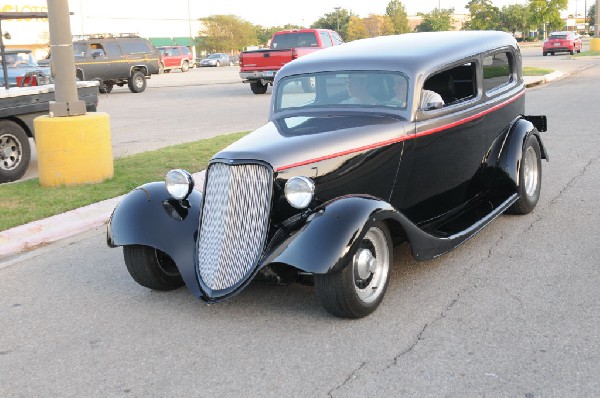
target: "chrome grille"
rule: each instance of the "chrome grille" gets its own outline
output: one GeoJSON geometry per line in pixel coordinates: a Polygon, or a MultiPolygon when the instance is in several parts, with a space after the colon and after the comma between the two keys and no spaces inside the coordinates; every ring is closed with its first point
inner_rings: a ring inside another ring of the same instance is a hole
{"type": "Polygon", "coordinates": [[[212,290],[222,290],[233,286],[242,280],[255,266],[263,249],[266,239],[272,184],[271,170],[267,167],[259,164],[249,164],[231,165],[223,163],[212,163],[208,169],[204,197],[204,205],[201,217],[200,237],[198,241],[199,275],[203,283],[212,290]]]}

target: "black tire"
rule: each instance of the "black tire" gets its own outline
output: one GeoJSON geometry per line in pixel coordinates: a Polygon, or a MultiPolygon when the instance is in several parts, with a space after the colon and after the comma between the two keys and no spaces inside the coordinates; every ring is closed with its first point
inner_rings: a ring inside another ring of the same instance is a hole
{"type": "Polygon", "coordinates": [[[574,53],[574,51],[572,50],[568,52],[571,54],[569,55],[573,55],[574,53]]]}
{"type": "Polygon", "coordinates": [[[547,56],[549,54],[547,52],[543,52],[543,56],[547,56]]]}
{"type": "Polygon", "coordinates": [[[170,69],[166,69],[165,68],[164,73],[170,73],[170,69]]]}
{"type": "Polygon", "coordinates": [[[131,92],[136,93],[140,93],[144,91],[146,87],[146,80],[144,74],[140,71],[135,71],[128,80],[128,86],[131,92]]]}
{"type": "Polygon", "coordinates": [[[253,93],[256,94],[265,94],[267,90],[268,85],[267,84],[263,84],[260,82],[251,82],[250,85],[250,87],[253,93]]]}
{"type": "Polygon", "coordinates": [[[105,83],[101,83],[99,87],[99,92],[107,94],[111,92],[114,86],[114,83],[112,82],[103,82],[105,83]]]}
{"type": "Polygon", "coordinates": [[[522,215],[532,212],[536,206],[540,196],[542,179],[541,152],[539,143],[536,137],[532,133],[528,138],[524,146],[519,172],[519,185],[518,190],[519,198],[507,211],[506,213],[522,215]]]}
{"type": "Polygon", "coordinates": [[[19,180],[26,172],[28,168],[31,156],[31,149],[28,136],[23,128],[13,121],[7,120],[0,120],[0,183],[2,183],[19,180]]]}
{"type": "Polygon", "coordinates": [[[347,318],[360,318],[371,314],[379,305],[383,299],[388,285],[391,265],[393,257],[393,245],[389,231],[385,223],[379,222],[370,227],[350,262],[339,272],[328,274],[320,274],[314,276],[315,289],[320,302],[327,311],[336,316],[347,318]]]}
{"type": "Polygon", "coordinates": [[[189,69],[189,62],[187,61],[183,61],[181,69],[182,72],[187,72],[189,69]]]}
{"type": "Polygon", "coordinates": [[[220,61],[217,61],[215,66],[218,67],[220,67],[221,66],[220,61]]]}
{"type": "Polygon", "coordinates": [[[128,270],[133,279],[139,284],[150,289],[164,291],[169,291],[181,287],[184,283],[175,264],[171,258],[164,253],[156,249],[147,246],[135,245],[129,245],[123,247],[124,260],[128,270]]]}

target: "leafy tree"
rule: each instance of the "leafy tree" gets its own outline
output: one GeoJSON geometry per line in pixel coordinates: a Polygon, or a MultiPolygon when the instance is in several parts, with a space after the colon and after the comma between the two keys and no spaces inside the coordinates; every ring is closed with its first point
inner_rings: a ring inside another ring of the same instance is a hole
{"type": "Polygon", "coordinates": [[[205,29],[199,33],[205,37],[204,44],[206,50],[210,52],[230,52],[233,50],[240,50],[247,46],[256,44],[257,40],[255,27],[250,23],[234,15],[214,15],[200,19],[205,29]]]}
{"type": "Polygon", "coordinates": [[[521,32],[524,34],[528,33],[530,29],[530,19],[529,9],[526,5],[520,4],[512,4],[507,6],[503,6],[500,15],[501,23],[500,25],[503,31],[511,32],[513,35],[517,32],[521,32]]]}
{"type": "Polygon", "coordinates": [[[560,11],[566,9],[568,5],[568,0],[529,0],[528,6],[529,8],[532,24],[543,30],[545,39],[546,32],[560,29],[564,23],[560,15],[560,11]]]}
{"type": "Polygon", "coordinates": [[[410,32],[410,28],[408,20],[408,16],[404,4],[398,0],[391,0],[388,4],[386,8],[386,14],[391,20],[394,30],[394,34],[401,34],[410,32]]]}
{"type": "Polygon", "coordinates": [[[595,4],[590,7],[588,12],[587,15],[587,21],[589,24],[589,26],[595,26],[596,9],[596,5],[595,4]]]}
{"type": "Polygon", "coordinates": [[[444,31],[455,30],[453,25],[454,21],[452,17],[454,12],[454,8],[450,9],[436,9],[429,13],[420,13],[416,14],[423,17],[422,22],[415,28],[419,32],[444,31]]]}
{"type": "Polygon", "coordinates": [[[327,13],[311,25],[311,28],[315,28],[330,29],[337,31],[344,40],[347,40],[347,34],[348,24],[351,17],[356,15],[352,13],[352,12],[342,8],[338,9],[340,10],[335,10],[331,13],[327,13]],[[339,29],[337,28],[339,23],[339,29]]]}
{"type": "Polygon", "coordinates": [[[466,6],[470,13],[471,19],[465,23],[464,28],[466,30],[494,30],[499,28],[500,24],[500,12],[498,8],[494,6],[490,0],[470,0],[466,6]]]}
{"type": "Polygon", "coordinates": [[[365,25],[365,21],[357,16],[351,16],[348,22],[346,34],[347,34],[346,41],[351,41],[366,38],[368,37],[368,33],[367,29],[365,25]]]}
{"type": "Polygon", "coordinates": [[[368,17],[363,19],[365,26],[367,31],[368,37],[375,37],[385,35],[390,35],[394,33],[394,28],[391,19],[386,14],[385,16],[372,14],[368,17]]]}

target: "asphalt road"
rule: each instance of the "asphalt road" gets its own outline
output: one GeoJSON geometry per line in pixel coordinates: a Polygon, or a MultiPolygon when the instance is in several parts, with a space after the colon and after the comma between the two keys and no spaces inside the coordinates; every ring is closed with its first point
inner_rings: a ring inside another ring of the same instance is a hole
{"type": "MultiPolygon", "coordinates": [[[[600,99],[600,59],[595,59],[566,78],[527,91],[526,113],[548,115],[549,131],[542,136],[551,160],[543,163],[542,197],[534,213],[526,216],[501,216],[469,241],[445,256],[423,263],[414,262],[406,245],[395,249],[394,266],[386,298],[376,312],[364,319],[351,321],[334,318],[321,309],[311,287],[299,285],[283,287],[252,285],[231,301],[207,307],[184,288],[168,293],[153,292],[139,286],[127,274],[120,250],[106,248],[103,228],[22,255],[0,268],[0,397],[70,396],[242,396],[279,397],[283,396],[380,397],[396,396],[597,397],[600,391],[600,272],[597,249],[600,226],[597,203],[600,192],[600,113],[596,110],[600,99]]],[[[578,62],[559,57],[554,62],[578,62]]]]}

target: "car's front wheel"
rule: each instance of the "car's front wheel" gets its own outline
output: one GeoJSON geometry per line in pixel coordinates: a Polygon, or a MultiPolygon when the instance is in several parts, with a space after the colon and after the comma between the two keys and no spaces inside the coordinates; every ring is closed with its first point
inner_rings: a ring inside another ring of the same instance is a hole
{"type": "Polygon", "coordinates": [[[24,175],[28,168],[31,156],[31,149],[28,136],[21,126],[14,122],[9,120],[0,120],[0,183],[15,181],[20,179],[24,175]]]}
{"type": "Polygon", "coordinates": [[[542,175],[541,158],[541,152],[539,142],[532,133],[528,138],[524,146],[519,171],[519,185],[518,189],[519,199],[508,209],[508,213],[521,215],[530,213],[536,206],[540,196],[542,175]]]}
{"type": "Polygon", "coordinates": [[[135,71],[128,80],[128,86],[131,92],[136,93],[140,93],[144,91],[146,87],[146,80],[144,74],[140,71],[135,71]]]}
{"type": "Polygon", "coordinates": [[[316,293],[325,309],[333,315],[348,318],[358,318],[366,316],[373,312],[381,302],[387,289],[393,255],[392,239],[385,223],[379,222],[369,228],[349,263],[342,271],[331,274],[314,275],[316,293]]]}
{"type": "Polygon", "coordinates": [[[142,286],[155,290],[160,290],[164,291],[173,290],[180,287],[184,284],[176,265],[170,257],[161,251],[147,246],[135,245],[128,245],[123,247],[124,260],[129,273],[136,282],[142,286]]]}

